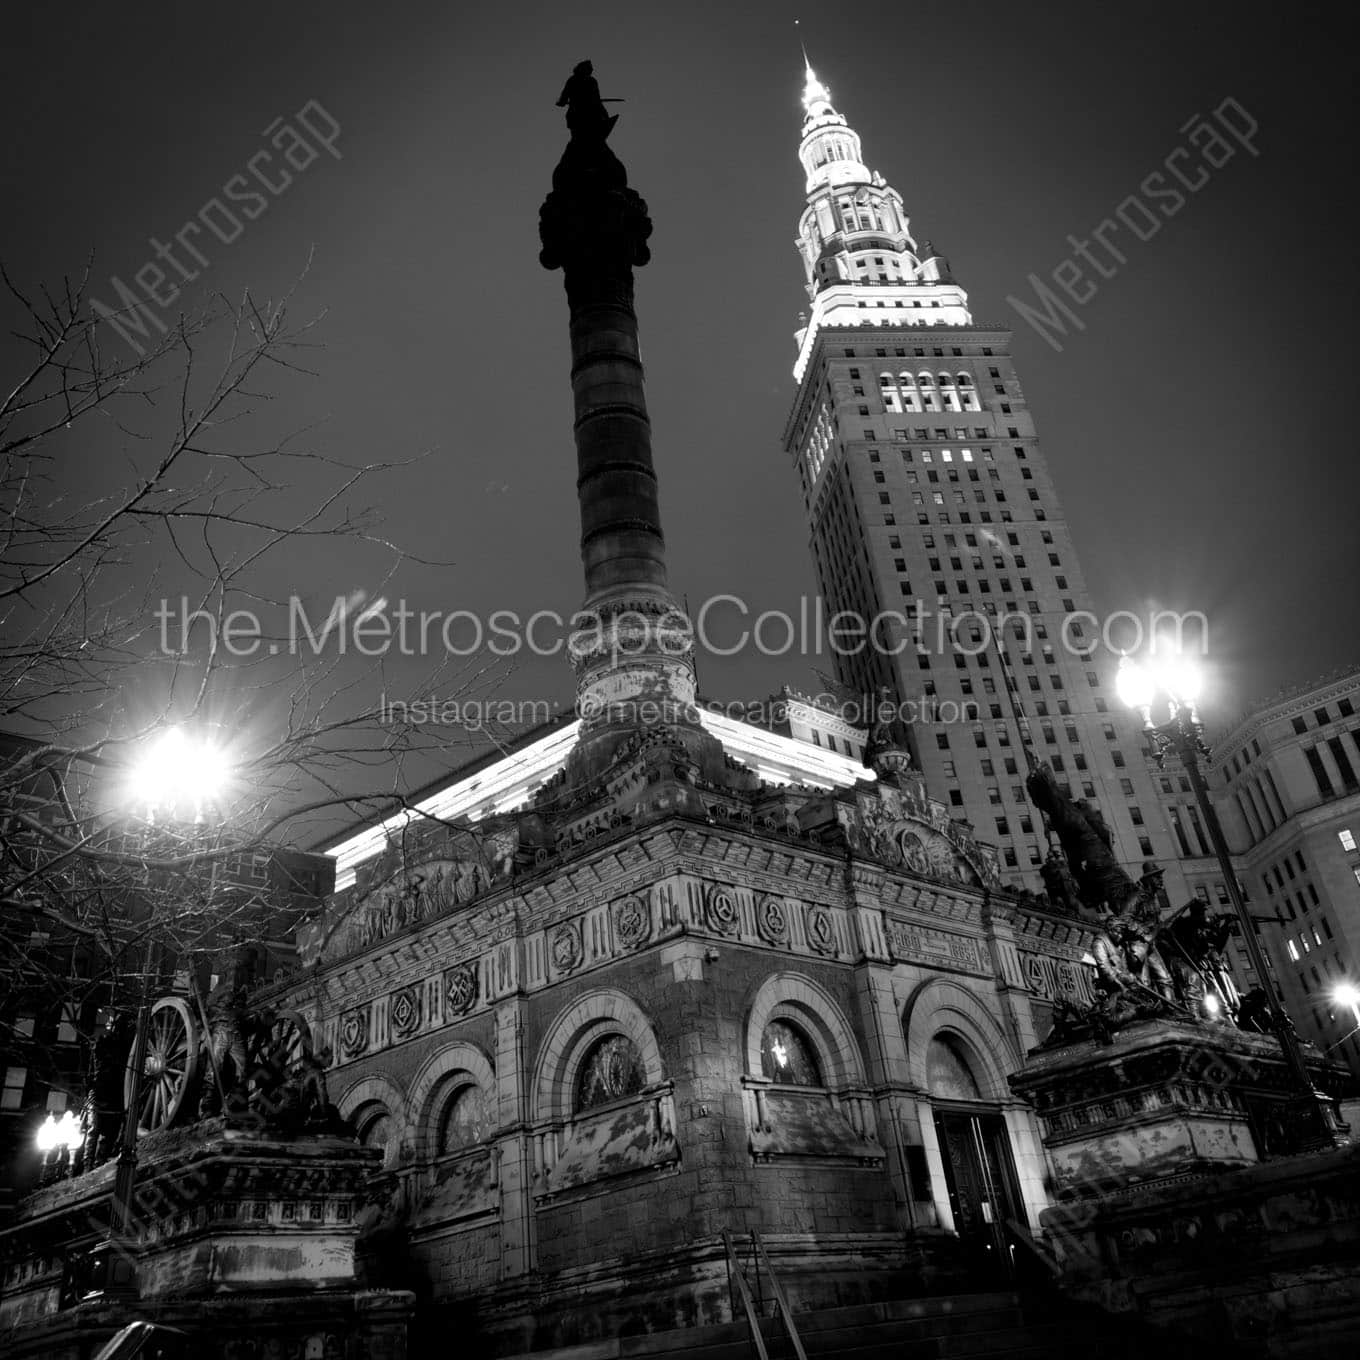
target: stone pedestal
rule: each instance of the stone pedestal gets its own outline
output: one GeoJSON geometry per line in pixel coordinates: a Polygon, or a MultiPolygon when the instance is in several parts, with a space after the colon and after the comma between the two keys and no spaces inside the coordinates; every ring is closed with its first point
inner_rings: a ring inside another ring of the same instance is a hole
{"type": "Polygon", "coordinates": [[[1170,1020],[1148,1020],[1122,1029],[1108,1046],[1088,1041],[1032,1051],[1023,1069],[1009,1080],[1013,1090],[1035,1106],[1042,1121],[1058,1199],[1081,1197],[1252,1164],[1273,1152],[1284,1137],[1290,1090],[1289,1076],[1276,1039],[1222,1026],[1170,1020]]]}
{"type": "Polygon", "coordinates": [[[152,1134],[142,1139],[127,1229],[116,1241],[109,1236],[113,1164],[29,1196],[0,1238],[5,1267],[0,1283],[0,1348],[6,1355],[61,1360],[86,1356],[129,1320],[144,1319],[188,1332],[202,1360],[229,1360],[269,1341],[283,1354],[343,1355],[350,1360],[403,1360],[413,1297],[405,1292],[364,1289],[356,1269],[355,1246],[361,1192],[381,1154],[342,1137],[282,1137],[230,1128],[213,1119],[187,1128],[152,1134]]]}
{"type": "Polygon", "coordinates": [[[1360,1146],[1278,1159],[1237,1170],[1127,1190],[1098,1199],[1074,1200],[1047,1210],[1042,1217],[1044,1241],[1054,1253],[1064,1294],[1116,1314],[1130,1314],[1179,1335],[1197,1337],[1204,1355],[1352,1360],[1360,1350],[1360,1146]]]}

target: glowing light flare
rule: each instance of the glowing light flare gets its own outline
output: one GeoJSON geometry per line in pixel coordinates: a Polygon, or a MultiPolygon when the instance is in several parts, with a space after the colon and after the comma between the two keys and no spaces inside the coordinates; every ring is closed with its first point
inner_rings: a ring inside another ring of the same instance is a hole
{"type": "Polygon", "coordinates": [[[815,103],[830,103],[830,97],[829,90],[816,76],[811,67],[808,63],[805,67],[805,87],[802,98],[803,107],[809,112],[815,103]]]}
{"type": "Polygon", "coordinates": [[[177,726],[161,734],[138,760],[131,773],[130,790],[132,801],[152,812],[191,809],[196,812],[221,798],[230,783],[232,770],[224,751],[207,739],[188,736],[177,726]]]}
{"type": "Polygon", "coordinates": [[[35,1134],[37,1148],[45,1154],[61,1147],[71,1150],[83,1140],[83,1130],[74,1112],[68,1110],[58,1119],[50,1112],[35,1134]]]}
{"type": "Polygon", "coordinates": [[[1199,667],[1192,661],[1182,656],[1172,655],[1155,661],[1155,677],[1158,684],[1172,699],[1193,707],[1202,692],[1203,684],[1203,675],[1199,667]]]}
{"type": "Polygon", "coordinates": [[[1344,982],[1337,985],[1332,992],[1332,999],[1339,1005],[1348,1007],[1360,1013],[1360,987],[1350,982],[1344,982]]]}
{"type": "Polygon", "coordinates": [[[1116,688],[1121,701],[1129,707],[1146,713],[1156,696],[1156,684],[1146,668],[1127,655],[1121,655],[1116,677],[1116,688]]]}

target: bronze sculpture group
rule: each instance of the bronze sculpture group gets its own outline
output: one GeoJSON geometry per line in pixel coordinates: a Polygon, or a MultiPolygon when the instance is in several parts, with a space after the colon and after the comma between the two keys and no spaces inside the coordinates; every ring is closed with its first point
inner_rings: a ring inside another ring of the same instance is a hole
{"type": "Polygon", "coordinates": [[[1164,874],[1153,861],[1145,861],[1140,879],[1134,882],[1114,858],[1112,832],[1096,809],[1064,792],[1049,766],[1037,764],[1027,779],[1027,789],[1058,841],[1040,869],[1049,905],[1081,918],[1094,929],[1095,1004],[1084,1009],[1064,1001],[1055,1009],[1053,1043],[1067,1042],[1088,1036],[1107,1043],[1115,1030],[1134,1021],[1161,1016],[1198,1020],[1233,1020],[1244,1028],[1257,1028],[1255,1003],[1239,1002],[1228,974],[1223,952],[1237,925],[1232,917],[1210,915],[1207,905],[1197,897],[1175,912],[1170,910],[1163,884],[1164,874]]]}
{"type": "MultiPolygon", "coordinates": [[[[325,1074],[332,1058],[328,1047],[315,1048],[301,1017],[253,1005],[249,995],[259,981],[253,950],[237,949],[220,961],[221,974],[200,1010],[204,1019],[196,1081],[173,1106],[174,1114],[159,1126],[220,1117],[233,1127],[254,1130],[266,1136],[291,1137],[306,1134],[353,1134],[328,1096],[325,1074]]],[[[94,1042],[88,1091],[81,1112],[85,1133],[78,1168],[91,1170],[120,1152],[128,1102],[133,1095],[129,1078],[136,1026],[127,1014],[114,1014],[94,1042]]]]}

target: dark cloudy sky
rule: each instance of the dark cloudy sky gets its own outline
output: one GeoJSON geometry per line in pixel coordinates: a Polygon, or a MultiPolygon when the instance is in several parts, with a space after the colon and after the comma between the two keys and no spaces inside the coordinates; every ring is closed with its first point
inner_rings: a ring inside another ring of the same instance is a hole
{"type": "MultiPolygon", "coordinates": [[[[315,162],[231,246],[210,243],[201,288],[277,295],[315,254],[296,313],[325,312],[317,378],[287,387],[271,414],[281,428],[324,422],[313,439],[341,457],[398,459],[432,446],[437,456],[374,489],[393,534],[418,553],[454,564],[405,572],[400,585],[415,607],[571,611],[580,599],[565,304],[559,280],[538,267],[537,213],[565,135],[554,98],[574,62],[592,57],[606,94],[627,98],[613,143],[652,209],[654,261],[639,277],[638,300],[674,589],[695,603],[720,591],[789,611],[814,587],[795,476],[780,452],[803,275],[792,241],[803,198],[797,151],[801,73],[791,6],[772,2],[578,3],[21,6],[7,16],[0,181],[6,206],[0,255],[19,280],[55,279],[94,252],[97,295],[111,275],[127,278],[263,147],[266,126],[316,100],[341,123],[340,159],[315,162]]],[[[802,34],[838,106],[863,137],[866,160],[903,193],[918,241],[930,236],[951,259],[979,321],[1014,325],[1017,365],[1100,608],[1200,608],[1210,616],[1217,674],[1208,717],[1216,723],[1272,689],[1360,659],[1356,461],[1351,420],[1354,281],[1349,47],[1341,7],[956,3],[914,7],[863,2],[802,9],[802,34]],[[1230,96],[1259,120],[1259,158],[1238,153],[1081,311],[1086,327],[1055,353],[1006,306],[1031,272],[1046,275],[1185,138],[1181,125],[1230,96]]],[[[807,662],[746,657],[702,663],[706,692],[745,698],[812,681],[807,662]]],[[[302,554],[289,568],[306,587],[340,593],[367,587],[358,565],[302,554]]],[[[523,667],[506,682],[515,693],[569,697],[565,662],[523,667]]]]}

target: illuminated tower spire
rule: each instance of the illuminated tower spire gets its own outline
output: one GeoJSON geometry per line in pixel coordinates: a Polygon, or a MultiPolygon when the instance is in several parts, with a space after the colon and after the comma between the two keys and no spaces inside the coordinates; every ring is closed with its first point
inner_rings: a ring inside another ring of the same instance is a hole
{"type": "Polygon", "coordinates": [[[950,276],[947,263],[930,249],[918,252],[900,194],[864,164],[860,137],[832,105],[830,91],[818,78],[805,56],[804,119],[799,154],[805,173],[808,205],[800,219],[797,244],[802,256],[812,308],[808,323],[797,335],[800,351],[794,377],[801,379],[813,338],[821,327],[855,325],[970,325],[966,294],[950,276]]]}

